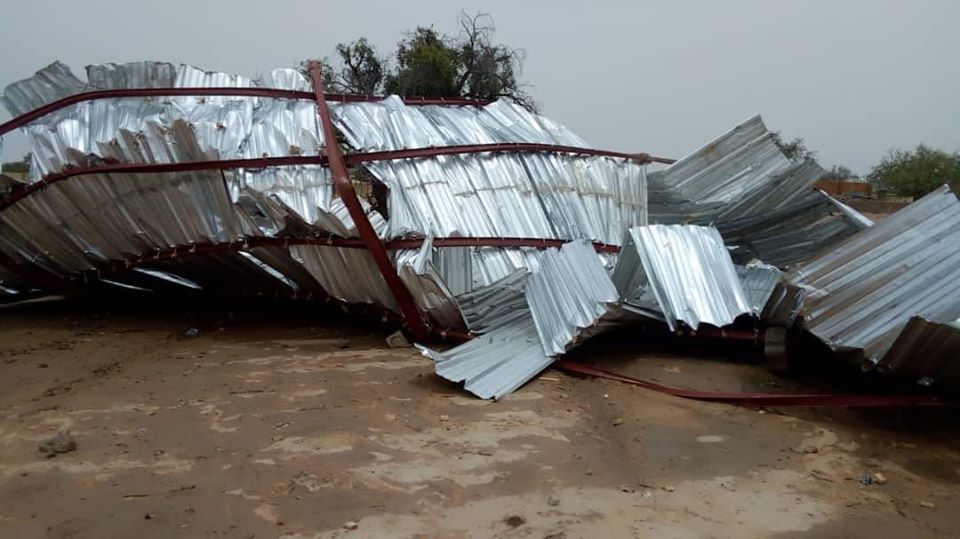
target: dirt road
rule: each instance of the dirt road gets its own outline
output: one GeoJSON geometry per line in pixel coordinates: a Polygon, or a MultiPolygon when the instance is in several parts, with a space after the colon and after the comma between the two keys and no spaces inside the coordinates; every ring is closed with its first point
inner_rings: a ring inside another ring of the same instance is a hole
{"type": "MultiPolygon", "coordinates": [[[[0,313],[0,537],[317,537],[552,537],[948,537],[960,530],[960,460],[951,415],[929,410],[904,414],[797,410],[755,410],[685,401],[606,381],[576,379],[551,370],[501,403],[480,401],[433,375],[431,363],[412,349],[388,349],[383,342],[389,329],[351,326],[352,320],[254,313],[198,323],[198,337],[183,336],[192,322],[166,310],[151,315],[44,304],[0,313]],[[78,449],[49,459],[37,451],[39,443],[69,428],[78,449]],[[863,476],[880,473],[886,484],[862,484],[863,476]]],[[[761,367],[707,357],[695,358],[603,341],[580,355],[608,354],[611,367],[674,385],[735,389],[739,385],[778,384],[761,367]]]]}

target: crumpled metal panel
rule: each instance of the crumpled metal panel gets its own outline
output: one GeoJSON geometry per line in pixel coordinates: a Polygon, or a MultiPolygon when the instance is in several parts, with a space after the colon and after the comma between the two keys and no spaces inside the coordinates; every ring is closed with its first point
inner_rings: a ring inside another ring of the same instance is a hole
{"type": "Polygon", "coordinates": [[[457,296],[456,300],[469,331],[477,335],[484,334],[529,315],[525,293],[527,274],[526,270],[521,269],[491,284],[457,296]]]}
{"type": "Polygon", "coordinates": [[[391,216],[388,237],[393,238],[411,234],[446,236],[568,238],[581,238],[614,244],[627,228],[645,223],[646,214],[645,167],[620,160],[551,154],[531,155],[509,154],[475,154],[367,163],[368,170],[390,188],[388,207],[391,216]]]}
{"type": "Polygon", "coordinates": [[[864,358],[871,363],[877,363],[890,348],[911,317],[920,316],[932,322],[944,323],[960,318],[960,214],[960,202],[948,186],[943,186],[870,228],[865,229],[789,274],[775,292],[765,316],[780,323],[796,318],[805,329],[835,350],[862,350],[864,358]]]}
{"type": "Polygon", "coordinates": [[[739,265],[735,266],[743,290],[746,296],[752,312],[755,316],[759,317],[770,298],[783,273],[776,267],[761,263],[753,262],[745,266],[739,265]]]}
{"type": "Polygon", "coordinates": [[[312,84],[303,73],[296,69],[290,68],[279,68],[268,71],[255,81],[255,85],[259,87],[299,91],[313,91],[312,84]]]}
{"type": "Polygon", "coordinates": [[[594,334],[605,316],[610,314],[618,302],[619,295],[602,262],[590,242],[579,240],[565,244],[559,249],[547,249],[540,259],[540,267],[529,275],[525,293],[527,301],[543,346],[543,351],[550,356],[560,355],[579,343],[585,337],[594,334]]]}
{"type": "Polygon", "coordinates": [[[74,94],[83,92],[89,89],[86,84],[79,80],[65,64],[57,61],[37,71],[34,76],[11,84],[4,88],[0,101],[12,116],[18,116],[37,108],[74,94]]]}
{"type": "MultiPolygon", "coordinates": [[[[786,158],[775,144],[759,114],[739,125],[695,152],[677,161],[655,177],[657,185],[662,185],[684,200],[705,204],[714,203],[732,203],[758,189],[766,187],[772,176],[786,171],[791,165],[790,160],[786,158]]],[[[655,179],[651,178],[651,191],[655,179]]]]}
{"type": "Polygon", "coordinates": [[[41,264],[59,274],[95,269],[94,262],[120,260],[143,253],[200,242],[228,242],[238,240],[247,235],[261,235],[256,227],[230,200],[220,172],[197,171],[157,175],[90,175],[77,182],[58,182],[6,209],[0,215],[0,225],[4,232],[0,237],[0,249],[10,257],[41,264]]]}
{"type": "Polygon", "coordinates": [[[165,62],[145,61],[138,61],[121,64],[109,63],[90,65],[86,67],[88,84],[93,88],[101,90],[113,89],[148,88],[166,88],[173,87],[177,76],[177,67],[173,64],[165,62]]]}
{"type": "MultiPolygon", "coordinates": [[[[256,158],[269,156],[318,155],[323,142],[315,104],[309,101],[223,96],[138,98],[120,98],[78,103],[38,120],[25,128],[30,138],[34,159],[30,177],[34,181],[70,166],[86,166],[95,158],[129,162],[177,162],[206,159],[256,158]]],[[[228,74],[205,71],[182,64],[174,73],[172,64],[153,62],[133,62],[126,64],[106,64],[87,66],[93,86],[105,88],[122,87],[251,87],[253,80],[228,74]]],[[[39,75],[8,87],[8,91],[14,91],[22,84],[22,98],[32,103],[46,100],[47,85],[54,83],[39,75]]],[[[269,73],[266,80],[302,88],[308,82],[296,70],[275,70],[269,73]]],[[[62,97],[88,88],[74,85],[61,88],[52,93],[62,97]]],[[[70,70],[62,65],[63,77],[70,70]]]]}
{"type": "Polygon", "coordinates": [[[914,380],[919,384],[942,390],[960,390],[960,321],[945,323],[932,322],[916,315],[908,321],[890,348],[876,366],[879,372],[895,375],[901,378],[914,380]]]}
{"type": "Polygon", "coordinates": [[[742,262],[757,258],[781,267],[787,267],[804,261],[869,225],[870,221],[851,208],[821,192],[814,191],[811,185],[825,173],[812,158],[795,163],[786,158],[779,149],[759,116],[755,116],[665,169],[648,175],[649,222],[665,224],[695,224],[716,226],[728,245],[733,246],[735,259],[742,262]]]}
{"type": "Polygon", "coordinates": [[[294,245],[289,248],[292,255],[331,296],[347,303],[364,303],[382,306],[395,312],[400,312],[394,298],[370,253],[366,250],[312,245],[294,245]]]}
{"type": "Polygon", "coordinates": [[[788,205],[766,213],[717,223],[717,227],[729,247],[734,260],[744,263],[752,259],[758,259],[782,268],[789,268],[812,258],[867,227],[870,221],[851,208],[851,213],[842,211],[835,200],[824,192],[810,190],[788,205]]]}
{"type": "Polygon", "coordinates": [[[616,288],[622,296],[624,307],[652,317],[660,313],[673,331],[681,321],[694,330],[703,324],[719,327],[731,324],[738,316],[753,312],[719,232],[715,228],[690,225],[651,225],[630,229],[612,277],[616,288]]]}
{"type": "Polygon", "coordinates": [[[395,262],[399,276],[410,292],[420,311],[425,313],[440,327],[459,330],[463,330],[465,326],[454,296],[434,264],[432,238],[428,238],[418,250],[401,250],[394,253],[395,262]]]}
{"type": "MultiPolygon", "coordinates": [[[[617,242],[627,228],[646,223],[646,166],[619,159],[552,154],[504,154],[459,155],[366,164],[371,173],[390,188],[388,206],[391,217],[387,237],[394,238],[412,234],[442,236],[582,238],[609,243],[617,242]]],[[[548,121],[504,100],[482,107],[408,106],[394,96],[380,102],[340,104],[332,107],[338,126],[352,146],[363,152],[454,145],[523,142],[586,147],[585,142],[558,124],[548,121]]]]}
{"type": "Polygon", "coordinates": [[[559,124],[532,113],[520,106],[503,99],[483,107],[408,106],[396,95],[377,102],[347,103],[330,103],[330,108],[337,126],[352,147],[360,151],[380,151],[455,145],[523,142],[588,147],[585,141],[559,124]]]}
{"type": "Polygon", "coordinates": [[[436,363],[436,373],[443,378],[455,382],[465,382],[465,389],[483,399],[499,399],[519,388],[551,364],[554,359],[544,354],[536,326],[529,313],[524,313],[523,317],[466,343],[443,352],[417,345],[421,352],[436,363]]]}

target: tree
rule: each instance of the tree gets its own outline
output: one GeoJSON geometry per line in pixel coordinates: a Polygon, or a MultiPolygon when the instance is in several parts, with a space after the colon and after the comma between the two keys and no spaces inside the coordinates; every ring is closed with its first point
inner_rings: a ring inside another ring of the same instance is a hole
{"type": "Polygon", "coordinates": [[[960,153],[951,154],[944,151],[931,148],[921,144],[912,151],[891,150],[878,165],[874,166],[867,178],[878,191],[888,192],[900,196],[921,197],[944,184],[949,184],[955,190],[960,189],[960,153]]]}
{"type": "Polygon", "coordinates": [[[802,161],[808,158],[815,158],[816,152],[808,149],[805,143],[804,139],[798,137],[786,143],[779,132],[772,132],[771,136],[774,142],[787,158],[793,161],[802,161]]]}
{"type": "Polygon", "coordinates": [[[848,181],[857,180],[858,176],[851,171],[848,167],[841,165],[833,165],[820,180],[835,181],[848,181]]]}
{"type": "Polygon", "coordinates": [[[29,172],[30,162],[30,154],[26,154],[20,162],[6,162],[2,164],[2,172],[17,173],[25,174],[29,172]]]}
{"type": "Polygon", "coordinates": [[[336,72],[329,64],[324,66],[324,71],[331,70],[331,89],[338,92],[370,95],[379,94],[385,73],[384,67],[385,61],[381,59],[375,47],[368,42],[366,38],[361,38],[351,43],[340,43],[335,47],[340,60],[341,68],[336,72]]]}
{"type": "Polygon", "coordinates": [[[519,88],[517,76],[524,59],[524,51],[493,43],[495,28],[492,17],[484,12],[471,16],[461,11],[459,22],[461,29],[459,40],[459,74],[457,80],[457,91],[460,95],[486,99],[497,99],[501,97],[510,97],[524,103],[530,99],[519,88]]]}
{"type": "Polygon", "coordinates": [[[431,27],[419,27],[404,40],[398,43],[396,55],[397,67],[386,79],[385,88],[388,93],[407,96],[450,97],[461,97],[456,84],[459,58],[456,47],[431,27]]]}
{"type": "MultiPolygon", "coordinates": [[[[493,100],[503,97],[509,97],[529,108],[536,107],[518,80],[524,58],[524,51],[494,43],[495,27],[491,16],[483,13],[472,15],[462,12],[458,20],[460,31],[455,37],[446,36],[432,27],[419,27],[406,34],[398,44],[394,56],[395,63],[392,67],[365,38],[336,45],[336,66],[326,59],[322,60],[325,86],[331,92],[375,94],[382,92],[413,97],[468,97],[493,100]]],[[[306,71],[306,64],[301,64],[301,70],[306,71]]]]}

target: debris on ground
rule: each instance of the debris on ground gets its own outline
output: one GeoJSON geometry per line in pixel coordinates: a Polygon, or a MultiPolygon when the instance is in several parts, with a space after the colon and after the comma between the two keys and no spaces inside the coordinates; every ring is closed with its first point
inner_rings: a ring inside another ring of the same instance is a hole
{"type": "Polygon", "coordinates": [[[525,524],[527,520],[523,517],[518,515],[512,515],[504,518],[504,523],[513,528],[519,527],[525,524]]]}
{"type": "Polygon", "coordinates": [[[342,527],[347,530],[356,530],[358,527],[358,523],[355,521],[348,521],[344,523],[342,527]]]}
{"type": "Polygon", "coordinates": [[[61,454],[68,453],[77,450],[77,445],[73,437],[68,430],[58,432],[52,437],[44,441],[39,445],[38,449],[40,453],[44,454],[46,458],[51,458],[61,454]]]}
{"type": "Polygon", "coordinates": [[[401,331],[397,331],[389,335],[386,339],[386,344],[391,348],[406,348],[411,346],[409,342],[401,331]]]}

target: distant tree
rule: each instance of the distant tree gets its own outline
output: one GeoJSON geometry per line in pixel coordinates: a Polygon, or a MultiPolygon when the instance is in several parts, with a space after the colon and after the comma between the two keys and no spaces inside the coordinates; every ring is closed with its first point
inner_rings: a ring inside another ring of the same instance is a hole
{"type": "Polygon", "coordinates": [[[948,184],[955,190],[960,189],[960,153],[951,154],[947,152],[931,148],[921,144],[912,151],[891,150],[878,165],[874,166],[869,174],[868,179],[878,191],[887,192],[901,196],[920,197],[944,184],[948,184]]]}
{"type": "MultiPolygon", "coordinates": [[[[518,78],[524,58],[522,50],[494,43],[495,27],[491,16],[483,13],[472,15],[462,12],[458,20],[460,30],[456,36],[447,36],[430,27],[417,27],[414,31],[406,33],[393,54],[394,65],[390,66],[366,38],[360,38],[350,43],[337,44],[335,61],[323,58],[324,86],[331,92],[374,94],[382,92],[414,97],[469,97],[494,100],[503,97],[511,98],[529,108],[535,108],[535,104],[523,88],[518,78]]],[[[302,71],[307,71],[307,63],[300,65],[302,71]]]]}
{"type": "Polygon", "coordinates": [[[452,97],[461,97],[457,84],[459,56],[456,46],[431,27],[419,27],[397,45],[396,57],[397,67],[386,79],[385,88],[386,92],[406,96],[452,97]]]}
{"type": "Polygon", "coordinates": [[[30,154],[26,154],[21,161],[11,162],[6,162],[2,164],[2,172],[23,173],[25,174],[29,172],[30,162],[30,154]]]}
{"type": "Polygon", "coordinates": [[[793,161],[802,161],[809,157],[814,159],[816,152],[808,149],[803,138],[795,138],[788,142],[784,141],[779,132],[772,132],[771,136],[774,142],[784,154],[789,159],[793,161]]]}
{"type": "Polygon", "coordinates": [[[495,28],[493,19],[489,14],[479,13],[472,16],[462,11],[459,20],[461,31],[457,40],[459,56],[458,76],[456,90],[460,95],[486,99],[497,99],[501,97],[509,97],[526,104],[530,99],[521,89],[517,77],[524,60],[524,51],[493,43],[495,28]]]}
{"type": "Polygon", "coordinates": [[[836,181],[846,181],[857,180],[859,177],[851,171],[848,167],[840,165],[833,165],[821,179],[823,180],[836,181]]]}
{"type": "Polygon", "coordinates": [[[328,66],[332,72],[332,86],[331,91],[372,95],[380,92],[385,74],[384,61],[379,55],[375,47],[368,42],[366,38],[361,38],[351,43],[341,43],[336,46],[336,51],[339,57],[341,68],[337,71],[328,66]]]}

